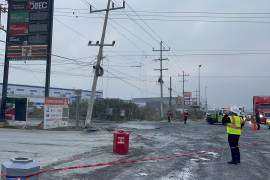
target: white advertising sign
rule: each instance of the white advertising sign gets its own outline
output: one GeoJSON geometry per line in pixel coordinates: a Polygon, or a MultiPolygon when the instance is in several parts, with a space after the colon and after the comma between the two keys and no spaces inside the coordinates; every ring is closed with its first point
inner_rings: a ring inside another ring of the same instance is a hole
{"type": "Polygon", "coordinates": [[[63,122],[63,111],[66,106],[67,108],[67,100],[63,98],[56,98],[48,97],[50,98],[46,98],[45,102],[44,111],[44,129],[49,129],[61,127],[65,124],[67,124],[63,122]]]}

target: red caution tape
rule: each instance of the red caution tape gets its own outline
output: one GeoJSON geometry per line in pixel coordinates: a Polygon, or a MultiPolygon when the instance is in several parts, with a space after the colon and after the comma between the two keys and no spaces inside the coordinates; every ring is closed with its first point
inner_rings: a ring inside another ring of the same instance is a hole
{"type": "MultiPolygon", "coordinates": [[[[137,160],[117,161],[110,162],[106,163],[101,163],[86,165],[74,166],[62,168],[48,169],[44,169],[34,174],[33,174],[26,176],[10,176],[2,175],[2,177],[6,178],[25,179],[29,178],[43,174],[48,173],[59,171],[65,171],[77,169],[93,168],[111,166],[127,165],[143,163],[150,161],[151,161],[172,160],[177,158],[184,157],[188,157],[192,156],[197,155],[207,154],[209,151],[192,151],[194,152],[184,153],[176,153],[172,155],[168,156],[154,157],[146,157],[142,159],[137,160]]],[[[259,144],[261,142],[251,142],[251,143],[244,145],[243,145],[240,147],[254,146],[259,144]]],[[[218,152],[226,150],[228,148],[220,148],[218,149],[211,149],[210,151],[213,151],[218,152]]]]}

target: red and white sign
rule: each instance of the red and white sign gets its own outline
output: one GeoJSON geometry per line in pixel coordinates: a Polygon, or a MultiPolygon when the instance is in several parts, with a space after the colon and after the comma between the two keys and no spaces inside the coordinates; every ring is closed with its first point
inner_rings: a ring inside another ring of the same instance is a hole
{"type": "Polygon", "coordinates": [[[22,60],[26,58],[27,59],[28,57],[34,60],[35,58],[38,59],[42,59],[42,58],[46,59],[47,55],[47,50],[48,46],[46,45],[32,45],[28,46],[8,46],[7,48],[8,52],[7,57],[11,60],[18,60],[22,59],[22,60]]]}
{"type": "Polygon", "coordinates": [[[67,125],[67,122],[63,121],[63,116],[64,108],[68,108],[68,99],[66,98],[51,97],[47,97],[45,98],[44,113],[44,129],[50,129],[55,128],[62,127],[67,125]]]}
{"type": "Polygon", "coordinates": [[[192,97],[192,92],[184,92],[184,97],[190,97],[188,98],[192,97]]]}
{"type": "Polygon", "coordinates": [[[45,98],[45,105],[53,105],[64,106],[68,106],[68,99],[66,98],[50,97],[46,97],[48,98],[45,98]]]}
{"type": "Polygon", "coordinates": [[[9,30],[10,35],[23,35],[28,34],[29,30],[28,25],[27,23],[23,23],[19,24],[16,24],[10,25],[9,30]]]}

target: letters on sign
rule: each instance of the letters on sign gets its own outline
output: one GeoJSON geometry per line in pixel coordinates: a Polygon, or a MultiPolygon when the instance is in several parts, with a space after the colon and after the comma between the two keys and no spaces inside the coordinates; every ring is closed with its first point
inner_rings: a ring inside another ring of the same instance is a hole
{"type": "Polygon", "coordinates": [[[118,137],[117,140],[117,144],[125,144],[125,137],[118,137]]]}
{"type": "Polygon", "coordinates": [[[30,7],[30,10],[44,10],[48,8],[48,2],[31,2],[29,3],[30,7]]]}

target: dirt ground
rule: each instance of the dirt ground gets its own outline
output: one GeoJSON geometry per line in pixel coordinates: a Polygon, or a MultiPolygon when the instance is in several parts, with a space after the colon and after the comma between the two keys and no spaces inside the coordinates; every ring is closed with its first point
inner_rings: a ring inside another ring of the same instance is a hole
{"type": "Polygon", "coordinates": [[[1,150],[0,159],[1,163],[13,157],[29,157],[34,159],[43,169],[54,168],[61,168],[85,165],[95,165],[100,164],[100,167],[91,166],[86,168],[58,171],[42,174],[39,179],[50,180],[78,180],[124,180],[128,179],[143,180],[155,179],[164,180],[192,180],[196,179],[213,180],[228,180],[232,179],[247,180],[264,180],[269,179],[270,153],[269,136],[270,130],[266,127],[262,127],[261,131],[253,132],[249,123],[247,123],[244,128],[243,133],[240,139],[241,160],[241,164],[235,165],[230,165],[226,162],[230,160],[230,154],[227,142],[227,136],[224,126],[220,125],[208,125],[205,121],[189,122],[186,126],[181,122],[166,123],[168,122],[131,122],[118,124],[104,123],[95,124],[99,131],[89,133],[78,131],[51,131],[29,130],[0,129],[1,150]],[[130,133],[130,145],[129,154],[124,156],[118,155],[112,153],[112,133],[118,129],[124,129],[130,133]]]}

